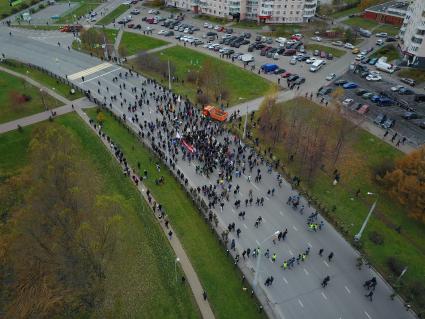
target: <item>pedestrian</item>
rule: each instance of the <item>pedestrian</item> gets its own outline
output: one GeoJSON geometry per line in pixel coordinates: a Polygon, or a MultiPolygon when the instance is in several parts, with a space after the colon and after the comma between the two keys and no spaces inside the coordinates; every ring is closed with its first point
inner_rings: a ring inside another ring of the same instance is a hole
{"type": "Polygon", "coordinates": [[[182,276],[181,279],[182,284],[184,284],[186,280],[184,276],[182,276]]]}
{"type": "Polygon", "coordinates": [[[322,247],[319,251],[319,256],[323,257],[322,256],[324,250],[322,247]]]}
{"type": "Polygon", "coordinates": [[[203,298],[205,302],[207,299],[207,294],[205,290],[204,289],[202,296],[203,294],[203,298]]]}
{"type": "Polygon", "coordinates": [[[365,297],[369,298],[370,301],[372,301],[374,292],[372,289],[368,294],[365,295],[365,297]]]}
{"type": "Polygon", "coordinates": [[[171,241],[173,233],[171,230],[170,230],[168,233],[169,238],[171,241]]]}
{"type": "Polygon", "coordinates": [[[328,261],[330,262],[332,259],[334,255],[334,254],[332,251],[328,256],[328,261]]]}

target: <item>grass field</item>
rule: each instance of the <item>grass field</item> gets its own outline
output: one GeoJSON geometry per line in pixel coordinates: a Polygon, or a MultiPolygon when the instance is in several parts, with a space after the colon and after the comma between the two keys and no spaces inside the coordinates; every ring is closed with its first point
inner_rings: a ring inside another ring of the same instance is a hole
{"type": "Polygon", "coordinates": [[[346,51],[335,48],[322,45],[313,43],[307,44],[305,49],[313,52],[315,50],[323,51],[329,53],[330,53],[335,57],[340,57],[346,54],[348,52],[346,51]]]}
{"type": "MultiPolygon", "coordinates": [[[[93,312],[93,317],[109,318],[201,318],[188,285],[183,285],[175,280],[175,256],[165,236],[154,218],[152,213],[128,178],[124,177],[121,169],[93,132],[75,113],[74,113],[57,118],[54,123],[45,123],[49,125],[62,125],[71,131],[81,146],[82,151],[80,155],[84,158],[100,173],[102,188],[105,194],[119,197],[126,209],[119,227],[119,233],[115,252],[107,268],[105,283],[105,299],[103,304],[93,312]]],[[[30,141],[31,131],[35,126],[25,127],[23,133],[16,131],[0,135],[0,152],[8,155],[0,158],[0,176],[12,175],[25,165],[27,160],[26,152],[30,141]]],[[[177,276],[182,276],[179,268],[177,276]]]]}
{"type": "MultiPolygon", "coordinates": [[[[329,163],[330,159],[325,159],[325,170],[319,170],[312,183],[302,183],[301,190],[307,191],[318,203],[323,207],[327,208],[327,216],[342,232],[348,240],[352,241],[353,237],[358,231],[375,197],[365,196],[366,192],[373,192],[379,194],[378,206],[369,222],[362,239],[362,250],[367,258],[390,282],[394,284],[399,274],[394,273],[389,266],[389,257],[395,257],[402,266],[408,266],[409,270],[403,278],[401,289],[402,295],[424,311],[425,303],[423,292],[425,285],[425,239],[423,235],[425,231],[425,225],[408,218],[406,209],[389,197],[385,191],[374,179],[374,169],[386,161],[394,161],[402,156],[401,152],[362,129],[357,128],[354,132],[349,135],[346,142],[343,155],[337,167],[341,174],[341,181],[337,186],[333,185],[332,167],[329,163]],[[372,241],[371,237],[375,232],[383,237],[383,245],[378,245],[372,241]],[[356,199],[355,192],[360,189],[362,195],[356,199]],[[401,226],[401,234],[395,231],[396,226],[401,226]]],[[[299,99],[283,103],[276,107],[283,110],[284,118],[287,122],[296,117],[314,126],[318,114],[326,111],[318,105],[304,99],[299,99]]],[[[286,168],[285,171],[292,176],[296,175],[300,176],[299,160],[288,162],[289,155],[283,140],[273,148],[273,155],[280,159],[286,168]]],[[[261,131],[254,129],[254,137],[259,137],[261,148],[265,149],[270,146],[261,131]]],[[[333,146],[336,141],[336,132],[330,126],[327,132],[327,139],[333,142],[333,146]]],[[[234,130],[241,134],[236,125],[234,130]]]]}
{"type": "Polygon", "coordinates": [[[120,50],[127,53],[127,55],[132,55],[137,53],[141,51],[146,51],[163,46],[168,44],[169,42],[163,40],[140,34],[129,32],[124,32],[121,39],[120,46],[120,50]]]}
{"type": "Polygon", "coordinates": [[[425,82],[425,73],[423,70],[419,69],[408,68],[404,68],[398,72],[397,75],[400,77],[407,77],[416,80],[417,84],[425,82]]]}
{"type": "Polygon", "coordinates": [[[383,56],[387,57],[388,58],[388,62],[395,60],[400,59],[400,54],[398,50],[394,45],[390,44],[388,44],[380,48],[371,55],[370,58],[379,58],[383,56]]]}
{"type": "Polygon", "coordinates": [[[54,31],[59,30],[61,26],[55,25],[37,25],[19,24],[13,24],[13,27],[25,29],[36,30],[54,31]]]}
{"type": "MultiPolygon", "coordinates": [[[[40,90],[23,80],[4,72],[0,72],[0,123],[3,123],[44,111],[44,106],[40,90]],[[26,102],[21,100],[23,93],[31,99],[26,102]]],[[[63,104],[47,94],[44,94],[44,101],[47,107],[51,109],[63,104]]]]}
{"type": "Polygon", "coordinates": [[[24,64],[18,61],[14,60],[7,60],[7,63],[3,63],[2,65],[7,68],[21,74],[26,75],[34,80],[51,89],[55,91],[59,94],[70,100],[74,100],[79,98],[84,95],[78,91],[71,95],[70,89],[71,89],[68,85],[63,83],[36,69],[29,68],[24,64]]]}
{"type": "Polygon", "coordinates": [[[374,28],[374,33],[386,32],[387,33],[391,36],[397,36],[400,30],[400,27],[395,26],[387,24],[380,24],[375,30],[374,28]]]}
{"type": "Polygon", "coordinates": [[[226,24],[232,21],[223,18],[206,15],[199,14],[199,15],[192,16],[196,19],[201,20],[208,22],[214,25],[216,25],[214,24],[220,25],[226,24]]]}
{"type": "Polygon", "coordinates": [[[232,27],[238,28],[249,29],[261,29],[266,24],[259,24],[255,21],[247,20],[240,20],[242,21],[232,23],[232,27]]]}
{"type": "Polygon", "coordinates": [[[356,7],[353,8],[344,10],[343,10],[336,12],[332,13],[331,16],[332,18],[337,19],[342,17],[352,15],[350,14],[355,14],[360,12],[360,9],[356,7]]]}
{"type": "MultiPolygon", "coordinates": [[[[140,175],[145,168],[149,171],[149,178],[144,182],[155,197],[164,207],[171,222],[203,285],[208,294],[208,298],[213,308],[216,319],[231,318],[265,318],[265,315],[259,314],[253,301],[250,297],[248,292],[243,292],[239,272],[233,265],[232,261],[226,256],[225,251],[218,243],[216,238],[195,207],[180,185],[161,163],[161,173],[156,172],[155,164],[160,162],[145,147],[141,146],[135,137],[128,132],[128,130],[107,114],[103,127],[105,131],[120,147],[126,155],[127,160],[132,167],[137,168],[137,161],[141,164],[140,175]],[[166,182],[162,185],[156,185],[155,180],[163,175],[166,182]]],[[[87,111],[90,117],[96,118],[96,111],[92,109],[87,111]]]]}
{"type": "Polygon", "coordinates": [[[74,16],[78,17],[76,18],[82,17],[86,15],[91,11],[98,7],[98,6],[102,3],[97,0],[91,1],[86,0],[82,0],[80,1],[76,1],[80,3],[79,4],[79,5],[70,11],[66,12],[66,14],[60,17],[57,21],[58,24],[62,24],[75,22],[75,20],[74,16]]]}
{"type": "Polygon", "coordinates": [[[106,25],[111,23],[115,21],[116,17],[117,18],[130,9],[130,7],[126,5],[121,4],[107,15],[98,21],[97,22],[96,24],[101,25],[106,25]]]}
{"type": "MultiPolygon", "coordinates": [[[[223,101],[225,106],[228,101],[229,105],[233,105],[256,98],[265,94],[272,83],[262,78],[256,74],[248,71],[224,61],[190,49],[179,46],[175,46],[156,53],[154,54],[166,61],[168,58],[175,68],[175,76],[185,81],[182,83],[181,81],[172,83],[175,92],[184,96],[188,96],[192,101],[196,101],[197,86],[186,81],[187,75],[190,70],[195,71],[199,70],[205,61],[208,60],[215,66],[220,69],[223,76],[223,83],[229,93],[228,99],[223,101]]],[[[163,78],[162,74],[150,72],[148,75],[164,83],[168,82],[168,79],[163,78]]]]}
{"type": "Polygon", "coordinates": [[[9,0],[0,0],[0,17],[2,18],[12,14],[13,12],[12,10],[15,8],[19,8],[20,6],[20,5],[25,4],[30,5],[31,0],[25,0],[20,3],[22,4],[15,6],[17,7],[13,7],[9,5],[9,0]]]}
{"type": "Polygon", "coordinates": [[[349,25],[354,27],[358,27],[369,30],[369,31],[374,32],[384,32],[382,31],[376,31],[377,29],[376,30],[377,27],[383,25],[373,20],[367,19],[360,17],[353,17],[347,19],[343,21],[344,24],[349,25]]]}

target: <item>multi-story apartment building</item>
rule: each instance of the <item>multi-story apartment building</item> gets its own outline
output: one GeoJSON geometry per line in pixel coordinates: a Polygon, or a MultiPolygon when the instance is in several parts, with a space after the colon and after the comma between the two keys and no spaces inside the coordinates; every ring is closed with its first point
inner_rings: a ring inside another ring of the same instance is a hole
{"type": "Polygon", "coordinates": [[[400,30],[401,48],[405,60],[409,66],[416,67],[425,68],[425,40],[424,42],[425,34],[425,0],[415,0],[409,6],[402,26],[400,30]]]}
{"type": "Polygon", "coordinates": [[[308,22],[315,14],[317,6],[317,0],[178,0],[174,1],[172,0],[167,3],[185,10],[190,10],[196,13],[200,13],[220,17],[227,17],[239,14],[241,20],[252,20],[267,23],[297,23],[308,22]]]}

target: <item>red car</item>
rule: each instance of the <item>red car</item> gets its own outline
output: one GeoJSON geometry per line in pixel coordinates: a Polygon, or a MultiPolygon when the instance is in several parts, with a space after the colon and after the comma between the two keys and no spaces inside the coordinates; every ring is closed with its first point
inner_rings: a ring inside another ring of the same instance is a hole
{"type": "Polygon", "coordinates": [[[132,23],[131,23],[126,26],[129,28],[134,28],[134,24],[132,23]]]}
{"type": "Polygon", "coordinates": [[[217,30],[219,32],[223,32],[224,31],[224,27],[220,26],[217,30]]]}
{"type": "Polygon", "coordinates": [[[280,76],[283,78],[287,78],[293,74],[289,72],[285,72],[280,76]]]}

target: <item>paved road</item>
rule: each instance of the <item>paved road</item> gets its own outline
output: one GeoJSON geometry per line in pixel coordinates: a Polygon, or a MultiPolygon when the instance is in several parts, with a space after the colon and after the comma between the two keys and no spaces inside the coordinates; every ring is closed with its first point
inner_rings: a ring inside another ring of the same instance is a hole
{"type": "MultiPolygon", "coordinates": [[[[237,249],[253,248],[264,241],[263,249],[269,248],[272,253],[276,251],[279,265],[286,258],[304,251],[310,246],[311,252],[306,262],[290,271],[284,271],[265,257],[261,263],[259,294],[265,294],[273,316],[286,319],[299,318],[329,318],[375,319],[384,318],[393,319],[414,318],[412,314],[404,310],[402,303],[398,299],[390,301],[391,288],[378,277],[378,286],[375,293],[375,299],[372,303],[364,297],[365,292],[362,285],[365,280],[376,274],[370,269],[357,270],[355,266],[357,254],[343,238],[326,222],[322,231],[316,233],[307,231],[305,217],[312,209],[306,208],[303,217],[284,203],[289,194],[295,193],[286,182],[281,189],[276,186],[276,173],[268,174],[262,164],[263,179],[261,183],[252,183],[241,177],[237,181],[245,198],[251,188],[255,197],[266,197],[264,207],[249,207],[245,209],[247,215],[245,221],[239,221],[231,204],[226,204],[223,212],[217,212],[222,226],[234,221],[242,231],[241,238],[237,240],[237,249]],[[275,246],[269,238],[277,229],[288,228],[289,233],[286,241],[275,246]],[[319,248],[325,248],[325,257],[332,250],[335,254],[334,260],[330,263],[316,254],[319,248]],[[325,290],[320,288],[320,282],[326,274],[332,278],[329,286],[325,290]],[[272,275],[276,278],[272,287],[266,288],[263,283],[266,277],[272,275]],[[254,228],[254,221],[259,214],[263,217],[264,222],[258,229],[254,228]],[[267,190],[273,186],[278,190],[274,197],[266,195],[267,190]]],[[[122,99],[119,95],[120,90],[118,86],[124,81],[112,82],[112,78],[125,71],[117,65],[106,65],[98,59],[51,45],[20,35],[9,37],[8,31],[0,27],[0,41],[4,52],[7,56],[16,58],[42,66],[61,75],[67,74],[72,81],[84,89],[90,89],[94,96],[102,100],[104,95],[115,94],[118,100],[112,104],[114,112],[120,115],[127,113],[125,108],[120,106],[121,102],[127,105],[129,101],[134,102],[134,93],[131,92],[130,87],[142,88],[141,78],[129,77],[126,82],[126,89],[122,90],[122,99]],[[101,84],[100,89],[101,94],[97,94],[99,80],[101,84]],[[85,74],[85,82],[81,80],[81,74],[85,74]],[[60,59],[60,64],[56,63],[54,59],[60,59]],[[106,93],[106,85],[110,90],[106,93]]],[[[216,180],[217,176],[213,176],[208,180],[203,176],[196,174],[193,166],[180,160],[179,167],[190,180],[191,186],[200,186],[216,180]]],[[[144,106],[142,110],[138,110],[139,118],[151,121],[159,116],[152,107],[154,101],[150,101],[151,108],[144,106]]],[[[256,262],[252,259],[241,263],[241,267],[246,273],[251,281],[256,262]]],[[[155,90],[150,86],[144,86],[149,94],[155,90]]]]}

